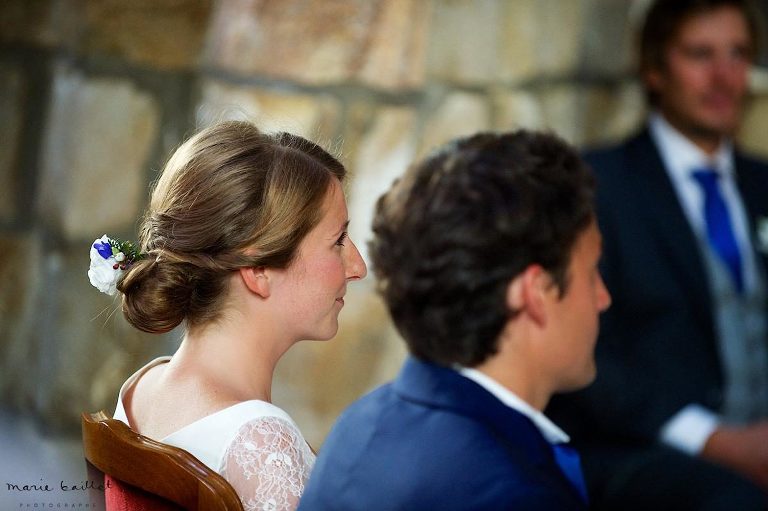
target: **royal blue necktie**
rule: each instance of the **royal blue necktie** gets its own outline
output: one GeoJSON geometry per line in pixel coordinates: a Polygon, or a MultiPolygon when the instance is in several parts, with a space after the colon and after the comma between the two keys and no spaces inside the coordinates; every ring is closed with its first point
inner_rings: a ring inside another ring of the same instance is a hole
{"type": "Polygon", "coordinates": [[[581,496],[584,502],[588,502],[587,490],[580,463],[580,458],[576,450],[565,443],[552,444],[552,447],[555,460],[564,474],[581,496]]]}
{"type": "Polygon", "coordinates": [[[718,181],[719,175],[711,169],[699,169],[692,172],[692,176],[699,184],[704,192],[704,216],[709,244],[725,264],[731,275],[737,291],[741,295],[744,286],[740,253],[726,204],[723,198],[718,181]]]}

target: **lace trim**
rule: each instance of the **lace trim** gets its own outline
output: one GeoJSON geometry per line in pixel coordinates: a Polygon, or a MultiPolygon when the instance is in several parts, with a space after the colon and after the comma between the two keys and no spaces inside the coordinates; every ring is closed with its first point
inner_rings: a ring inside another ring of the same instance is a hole
{"type": "Polygon", "coordinates": [[[315,457],[304,439],[292,423],[280,417],[266,416],[248,422],[242,426],[225,453],[222,474],[233,486],[240,497],[246,511],[291,511],[296,508],[313,465],[315,457]]]}

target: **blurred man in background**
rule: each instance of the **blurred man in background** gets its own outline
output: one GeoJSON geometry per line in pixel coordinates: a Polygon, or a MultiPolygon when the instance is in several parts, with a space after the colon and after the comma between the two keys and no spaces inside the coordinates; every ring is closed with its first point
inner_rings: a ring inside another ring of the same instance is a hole
{"type": "Polygon", "coordinates": [[[601,271],[613,299],[613,307],[603,316],[597,350],[598,379],[587,391],[555,399],[547,411],[571,433],[582,454],[590,493],[598,509],[764,509],[768,488],[768,310],[766,303],[768,264],[768,166],[741,153],[732,140],[741,120],[748,91],[748,73],[756,52],[758,30],[754,6],[740,0],[659,0],[651,6],[641,33],[640,71],[652,111],[644,130],[620,145],[586,155],[598,178],[597,215],[605,241],[601,271]]]}

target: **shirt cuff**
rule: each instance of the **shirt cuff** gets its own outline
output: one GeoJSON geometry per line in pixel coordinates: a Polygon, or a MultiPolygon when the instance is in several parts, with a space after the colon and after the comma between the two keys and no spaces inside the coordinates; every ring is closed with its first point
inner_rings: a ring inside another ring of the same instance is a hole
{"type": "Polygon", "coordinates": [[[660,440],[665,444],[693,456],[700,453],[711,434],[719,427],[721,420],[717,414],[699,405],[691,404],[682,409],[663,425],[660,431],[660,440]]]}

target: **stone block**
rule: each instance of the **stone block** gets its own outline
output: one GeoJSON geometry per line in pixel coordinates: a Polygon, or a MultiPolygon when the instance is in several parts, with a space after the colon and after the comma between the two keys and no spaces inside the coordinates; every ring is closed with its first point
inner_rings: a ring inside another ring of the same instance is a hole
{"type": "Polygon", "coordinates": [[[426,73],[426,55],[432,8],[432,0],[384,0],[379,3],[375,21],[372,25],[365,54],[361,59],[362,64],[355,78],[373,87],[385,89],[417,88],[424,85],[426,73]]]}
{"type": "Polygon", "coordinates": [[[30,405],[33,399],[33,390],[36,386],[35,357],[36,350],[30,338],[39,321],[44,319],[44,312],[34,307],[38,293],[46,291],[41,287],[45,282],[40,271],[42,248],[39,237],[32,234],[19,234],[1,233],[0,238],[0,281],[4,282],[0,288],[0,400],[22,408],[30,405]]]}
{"type": "Polygon", "coordinates": [[[0,4],[0,41],[22,43],[40,46],[54,46],[60,38],[54,22],[56,16],[54,0],[3,0],[0,4]]]}
{"type": "Polygon", "coordinates": [[[454,0],[437,4],[434,10],[427,65],[428,75],[446,82],[468,84],[503,83],[516,83],[542,76],[569,74],[574,71],[579,61],[587,6],[586,0],[575,0],[564,2],[557,0],[454,0]]]}
{"type": "Polygon", "coordinates": [[[0,4],[0,41],[31,47],[50,49],[54,48],[70,50],[77,52],[82,41],[82,33],[86,20],[85,12],[91,0],[2,0],[0,4]]]}
{"type": "Polygon", "coordinates": [[[505,2],[501,0],[506,9],[501,30],[503,37],[500,67],[499,72],[504,82],[517,82],[538,76],[560,76],[572,74],[578,66],[584,35],[588,0],[573,0],[566,2],[559,0],[521,0],[513,2],[505,2]]]}
{"type": "Polygon", "coordinates": [[[459,83],[482,83],[500,80],[499,67],[504,51],[502,47],[504,43],[503,28],[499,22],[504,16],[504,4],[498,0],[455,0],[447,2],[440,2],[433,10],[432,25],[428,47],[427,71],[430,76],[445,81],[459,83]]]}
{"type": "Polygon", "coordinates": [[[494,97],[496,115],[496,129],[503,130],[522,128],[553,131],[569,142],[580,147],[589,146],[616,140],[628,134],[637,127],[644,117],[644,99],[639,85],[633,81],[618,83],[612,87],[588,87],[575,84],[559,84],[540,87],[534,91],[523,89],[504,92],[494,97]]]}
{"type": "Polygon", "coordinates": [[[375,203],[379,196],[387,190],[395,179],[403,174],[414,158],[416,151],[416,130],[417,118],[415,112],[409,107],[392,107],[379,108],[375,114],[372,123],[365,132],[357,148],[352,169],[353,175],[349,189],[350,236],[357,246],[367,263],[367,241],[371,236],[371,227],[375,203]]]}
{"type": "Polygon", "coordinates": [[[128,2],[121,0],[86,1],[84,38],[87,53],[91,55],[102,55],[115,56],[136,63],[162,69],[185,69],[195,67],[202,49],[211,11],[212,0],[132,0],[128,2]]]}
{"type": "Polygon", "coordinates": [[[234,85],[214,80],[207,80],[202,84],[201,101],[197,108],[197,123],[200,128],[224,120],[245,120],[253,122],[261,129],[268,132],[277,131],[285,131],[298,134],[328,147],[337,134],[341,117],[341,106],[338,100],[327,94],[312,95],[286,91],[261,89],[253,87],[234,85]]]}
{"type": "Polygon", "coordinates": [[[0,120],[0,138],[3,142],[0,146],[0,222],[11,222],[16,215],[17,201],[20,190],[19,178],[21,174],[19,157],[20,145],[20,136],[23,124],[23,109],[26,99],[26,85],[24,76],[18,68],[3,64],[0,68],[0,120]]]}
{"type": "Polygon", "coordinates": [[[452,92],[445,96],[427,118],[422,136],[418,153],[419,158],[443,144],[457,137],[470,135],[480,131],[488,130],[491,126],[490,107],[485,97],[481,95],[461,92],[452,92]]]}
{"type": "Polygon", "coordinates": [[[620,76],[633,72],[635,68],[635,52],[634,43],[636,35],[642,16],[638,15],[638,7],[644,0],[629,2],[622,0],[591,0],[584,12],[585,22],[580,36],[583,41],[579,58],[579,72],[602,76],[620,76]]]}
{"type": "Polygon", "coordinates": [[[372,128],[380,111],[380,106],[368,96],[361,99],[353,99],[346,105],[345,114],[341,132],[341,138],[344,144],[341,148],[340,157],[341,161],[347,166],[347,170],[352,174],[350,177],[354,179],[353,174],[357,171],[356,165],[355,161],[363,140],[372,128]]]}
{"type": "Polygon", "coordinates": [[[578,145],[582,142],[583,135],[577,120],[582,111],[580,107],[581,91],[577,85],[567,84],[557,84],[540,88],[539,99],[541,104],[543,120],[541,128],[556,133],[570,143],[578,145]]]}
{"type": "Polygon", "coordinates": [[[421,0],[326,0],[322,2],[306,2],[302,0],[285,0],[278,2],[251,0],[232,0],[216,4],[204,55],[204,61],[207,66],[247,75],[258,75],[316,85],[358,80],[384,87],[408,87],[422,82],[423,48],[430,4],[421,0]]]}
{"type": "Polygon", "coordinates": [[[66,67],[59,67],[55,72],[49,118],[42,158],[42,173],[38,205],[44,223],[69,239],[92,239],[105,233],[132,232],[148,195],[147,191],[148,161],[158,132],[160,114],[155,99],[147,93],[136,88],[130,81],[118,79],[92,79],[66,67]]]}
{"type": "Polygon", "coordinates": [[[641,85],[636,80],[626,80],[607,87],[590,87],[582,90],[582,100],[581,113],[573,120],[578,134],[578,142],[580,146],[593,147],[619,141],[639,129],[645,119],[647,110],[644,93],[641,85]]]}
{"type": "Polygon", "coordinates": [[[535,92],[523,89],[508,91],[495,91],[492,97],[494,108],[494,128],[500,131],[507,131],[521,129],[539,130],[545,127],[546,122],[540,98],[535,92]]]}

